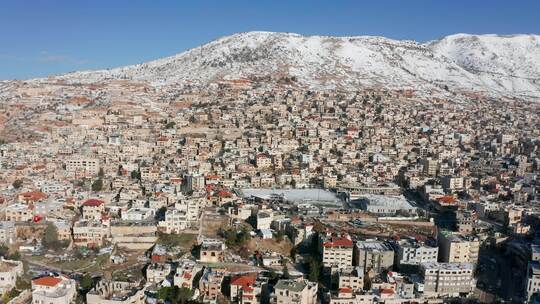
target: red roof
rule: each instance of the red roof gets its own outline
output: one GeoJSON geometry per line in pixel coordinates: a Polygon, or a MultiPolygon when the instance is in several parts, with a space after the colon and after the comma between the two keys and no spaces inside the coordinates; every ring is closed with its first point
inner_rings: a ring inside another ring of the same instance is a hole
{"type": "Polygon", "coordinates": [[[345,288],[340,288],[339,291],[341,293],[352,293],[352,289],[351,288],[343,287],[345,288]]]}
{"type": "Polygon", "coordinates": [[[437,198],[437,201],[442,204],[454,204],[456,203],[456,199],[452,196],[444,196],[437,198]]]}
{"type": "Polygon", "coordinates": [[[343,237],[332,237],[331,240],[323,243],[323,246],[328,248],[329,247],[352,247],[353,245],[352,239],[351,241],[350,239],[343,237]]]}
{"type": "Polygon", "coordinates": [[[82,204],[84,206],[92,207],[96,207],[101,205],[105,203],[101,200],[95,199],[89,199],[82,204]]]}
{"type": "Polygon", "coordinates": [[[231,281],[231,285],[247,286],[252,285],[253,285],[256,279],[256,277],[255,276],[245,275],[243,276],[239,276],[233,277],[231,281]]]}
{"type": "Polygon", "coordinates": [[[20,194],[20,196],[23,200],[28,201],[28,200],[33,201],[38,201],[46,198],[48,196],[44,193],[39,191],[30,191],[32,192],[28,192],[20,194]]]}
{"type": "Polygon", "coordinates": [[[55,286],[62,281],[61,279],[56,277],[46,276],[47,277],[43,277],[36,279],[35,278],[32,282],[37,285],[46,286],[52,287],[55,286]]]}
{"type": "Polygon", "coordinates": [[[223,197],[228,198],[232,197],[232,193],[229,193],[231,192],[225,190],[221,190],[217,195],[220,197],[225,198],[223,197]]]}

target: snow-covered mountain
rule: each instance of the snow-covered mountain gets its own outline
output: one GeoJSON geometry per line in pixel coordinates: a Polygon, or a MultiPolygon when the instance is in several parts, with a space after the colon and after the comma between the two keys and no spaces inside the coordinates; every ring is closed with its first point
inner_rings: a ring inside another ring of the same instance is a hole
{"type": "Polygon", "coordinates": [[[318,89],[339,88],[352,89],[367,87],[407,88],[428,92],[445,88],[455,91],[476,91],[491,94],[535,99],[540,97],[540,35],[516,35],[510,36],[457,34],[423,44],[413,41],[401,41],[378,37],[363,36],[353,37],[304,36],[296,34],[267,32],[247,32],[225,37],[173,56],[141,64],[107,70],[75,72],[57,77],[66,81],[87,83],[111,79],[127,79],[148,81],[156,85],[183,83],[206,84],[222,80],[254,77],[264,77],[273,81],[286,77],[293,78],[297,85],[318,89]]]}

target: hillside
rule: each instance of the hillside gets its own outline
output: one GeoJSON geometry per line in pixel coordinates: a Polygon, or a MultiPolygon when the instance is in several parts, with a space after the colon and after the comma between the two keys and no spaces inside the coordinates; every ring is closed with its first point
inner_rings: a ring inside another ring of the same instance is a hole
{"type": "Polygon", "coordinates": [[[75,72],[57,77],[70,83],[89,83],[112,79],[125,79],[150,82],[154,85],[187,84],[205,85],[222,80],[256,77],[277,81],[286,77],[292,79],[295,85],[316,89],[327,89],[338,88],[350,90],[362,87],[407,88],[428,93],[434,90],[475,91],[497,96],[518,97],[532,99],[540,97],[540,35],[518,35],[510,36],[457,34],[423,44],[412,41],[404,41],[368,36],[348,37],[302,36],[297,34],[266,32],[247,32],[225,37],[173,56],[145,63],[107,70],[75,72]]]}

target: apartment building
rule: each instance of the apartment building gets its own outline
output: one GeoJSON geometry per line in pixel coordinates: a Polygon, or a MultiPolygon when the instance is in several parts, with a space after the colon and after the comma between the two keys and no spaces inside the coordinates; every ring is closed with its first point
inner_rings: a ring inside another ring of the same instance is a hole
{"type": "Polygon", "coordinates": [[[479,244],[478,238],[470,236],[465,236],[460,234],[447,231],[442,231],[438,233],[439,253],[439,259],[441,262],[452,263],[470,263],[475,264],[478,262],[479,244]]]}
{"type": "Polygon", "coordinates": [[[93,220],[100,221],[104,212],[105,212],[105,205],[104,201],[97,199],[89,199],[85,201],[84,201],[81,206],[83,219],[88,220],[93,220]]]}
{"type": "Polygon", "coordinates": [[[99,159],[90,158],[84,157],[75,157],[65,161],[66,172],[67,171],[73,174],[76,174],[80,172],[90,175],[96,175],[99,173],[100,165],[99,159]]]}
{"type": "Polygon", "coordinates": [[[16,239],[16,230],[15,223],[8,221],[0,221],[0,243],[6,244],[8,245],[13,243],[16,239]]]}
{"type": "Polygon", "coordinates": [[[107,228],[103,226],[101,222],[96,221],[84,220],[80,220],[82,221],[75,222],[73,228],[73,240],[75,246],[92,247],[96,246],[98,247],[102,245],[105,238],[108,234],[107,228]]]}
{"type": "Polygon", "coordinates": [[[474,265],[470,263],[449,263],[429,262],[429,263],[420,263],[421,270],[420,272],[422,276],[424,285],[424,296],[429,297],[436,296],[434,297],[446,296],[459,297],[468,296],[474,289],[476,285],[476,282],[474,278],[474,265]]]}
{"type": "Polygon", "coordinates": [[[29,206],[29,205],[21,203],[15,203],[6,207],[4,213],[5,211],[5,217],[6,221],[15,222],[22,222],[31,221],[33,217],[33,211],[29,206]]]}
{"type": "Polygon", "coordinates": [[[239,275],[231,277],[229,298],[233,303],[248,304],[260,304],[262,295],[267,284],[267,280],[260,280],[257,278],[257,274],[248,274],[246,275],[239,275]]]}
{"type": "Polygon", "coordinates": [[[384,270],[390,269],[393,265],[394,261],[394,251],[392,247],[386,242],[378,241],[366,240],[368,241],[357,241],[355,248],[355,265],[361,267],[365,272],[372,270],[377,273],[380,273],[384,270]]]}
{"type": "Polygon", "coordinates": [[[422,242],[412,238],[406,238],[400,240],[395,243],[396,251],[396,260],[398,266],[409,265],[419,265],[420,263],[431,262],[437,262],[439,248],[435,246],[435,242],[425,241],[427,242],[422,242]]]}
{"type": "Polygon", "coordinates": [[[339,269],[338,274],[338,288],[341,289],[346,288],[350,289],[354,293],[362,291],[364,287],[364,272],[362,268],[358,266],[355,267],[353,266],[343,268],[339,269]]]}
{"type": "Polygon", "coordinates": [[[288,304],[292,303],[303,304],[317,304],[317,295],[318,287],[317,283],[308,281],[303,279],[301,280],[279,280],[275,287],[276,304],[288,304]]]}
{"type": "Polygon", "coordinates": [[[332,267],[343,268],[348,267],[353,265],[353,242],[347,235],[342,237],[329,237],[322,241],[322,262],[325,267],[332,267]]]}
{"type": "Polygon", "coordinates": [[[205,268],[203,272],[202,276],[199,282],[199,290],[205,302],[209,302],[216,301],[218,297],[221,293],[223,281],[225,276],[223,271],[220,269],[205,268]]]}
{"type": "Polygon", "coordinates": [[[23,264],[21,261],[9,260],[0,257],[0,294],[4,294],[6,292],[10,291],[16,284],[17,278],[23,274],[23,264]]]}

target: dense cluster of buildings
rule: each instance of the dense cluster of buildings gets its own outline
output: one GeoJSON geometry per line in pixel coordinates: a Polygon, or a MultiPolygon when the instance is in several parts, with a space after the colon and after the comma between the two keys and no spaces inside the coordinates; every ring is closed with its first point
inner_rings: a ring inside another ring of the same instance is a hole
{"type": "MultiPolygon", "coordinates": [[[[54,82],[31,88],[21,85],[16,96],[0,101],[0,117],[11,117],[0,136],[0,241],[14,251],[24,249],[35,254],[44,253],[44,228],[51,224],[56,228],[57,237],[69,250],[113,248],[152,257],[139,265],[146,275],[137,281],[103,277],[83,296],[88,303],[143,303],[158,299],[159,289],[176,287],[191,290],[190,297],[204,302],[267,303],[335,304],[384,303],[438,303],[449,298],[482,298],[489,290],[490,278],[477,283],[478,273],[487,272],[482,251],[519,253],[515,266],[523,290],[515,289],[515,299],[533,300],[540,289],[540,259],[535,257],[536,232],[539,221],[540,118],[539,107],[523,102],[487,100],[474,95],[468,102],[417,99],[409,91],[367,90],[353,93],[308,91],[299,89],[237,88],[227,83],[206,89],[155,87],[127,81],[112,81],[106,84],[77,86],[54,82]],[[164,235],[194,235],[188,255],[164,258],[166,250],[158,248],[164,235]],[[307,197],[291,200],[278,193],[266,196],[244,195],[243,189],[306,189],[307,197]],[[284,238],[295,248],[289,253],[259,249],[261,243],[280,243],[284,238]],[[331,193],[338,202],[331,204],[309,188],[331,193]],[[217,235],[205,231],[216,219],[224,219],[217,235]],[[234,265],[251,265],[250,271],[234,271],[234,265]],[[237,245],[255,240],[253,247],[237,245]]],[[[76,280],[59,272],[33,277],[31,288],[33,303],[69,303],[78,296],[76,280]]],[[[2,260],[0,264],[0,288],[4,293],[14,288],[17,277],[24,277],[20,261],[2,260]]]]}

